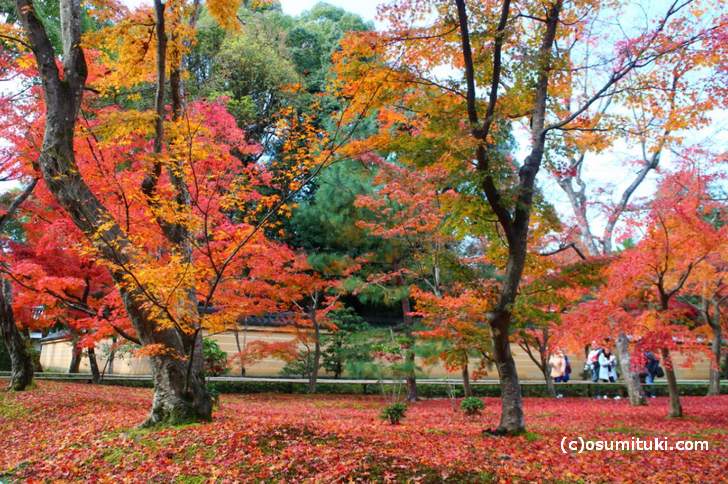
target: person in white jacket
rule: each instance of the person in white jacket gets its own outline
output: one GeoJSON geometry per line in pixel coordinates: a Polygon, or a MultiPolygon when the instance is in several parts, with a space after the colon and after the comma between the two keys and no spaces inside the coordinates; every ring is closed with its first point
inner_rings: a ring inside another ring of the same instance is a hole
{"type": "Polygon", "coordinates": [[[606,347],[599,356],[598,360],[599,364],[599,380],[605,382],[615,382],[617,377],[616,372],[616,358],[606,347]]]}

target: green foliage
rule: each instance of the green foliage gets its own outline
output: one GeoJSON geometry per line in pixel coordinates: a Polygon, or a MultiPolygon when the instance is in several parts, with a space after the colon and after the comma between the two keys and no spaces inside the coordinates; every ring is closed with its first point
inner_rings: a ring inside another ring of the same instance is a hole
{"type": "Polygon", "coordinates": [[[384,408],[380,415],[380,419],[388,421],[392,425],[400,424],[399,423],[405,416],[407,409],[407,405],[402,402],[398,402],[390,405],[384,408]]]}
{"type": "Polygon", "coordinates": [[[366,322],[349,307],[340,310],[332,311],[329,315],[329,319],[339,328],[323,338],[323,348],[322,361],[324,369],[338,379],[345,371],[351,375],[357,368],[361,368],[361,364],[373,361],[371,342],[369,335],[370,328],[366,322]]]}
{"type": "Polygon", "coordinates": [[[314,354],[306,348],[303,348],[298,351],[296,358],[286,363],[286,364],[280,371],[281,375],[289,377],[294,377],[309,378],[313,371],[315,366],[314,361],[314,354]]]}
{"type": "Polygon", "coordinates": [[[484,403],[480,398],[474,397],[467,397],[462,400],[460,406],[463,411],[466,415],[471,416],[479,415],[484,408],[484,403]]]}
{"type": "Polygon", "coordinates": [[[250,140],[262,142],[270,135],[282,107],[290,102],[290,93],[286,90],[286,86],[297,83],[298,77],[293,65],[272,47],[268,39],[260,39],[244,31],[234,36],[224,39],[214,61],[212,72],[207,84],[208,95],[213,98],[224,96],[228,98],[227,107],[250,140]]]}
{"type": "Polygon", "coordinates": [[[218,344],[215,340],[207,338],[203,338],[203,345],[204,369],[206,376],[218,376],[227,373],[228,367],[227,353],[221,350],[218,344]]]}

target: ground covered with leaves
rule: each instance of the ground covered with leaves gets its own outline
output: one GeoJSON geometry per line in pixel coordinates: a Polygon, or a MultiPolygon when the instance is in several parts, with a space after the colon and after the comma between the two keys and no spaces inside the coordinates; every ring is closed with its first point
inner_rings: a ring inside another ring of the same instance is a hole
{"type": "Polygon", "coordinates": [[[651,399],[649,407],[631,408],[626,401],[575,399],[525,399],[525,409],[529,431],[523,436],[507,438],[482,435],[483,429],[496,426],[500,401],[487,397],[482,415],[468,418],[459,409],[459,401],[446,399],[427,400],[411,405],[402,424],[393,426],[377,418],[386,401],[382,398],[361,396],[224,395],[212,423],[157,429],[139,429],[135,426],[144,420],[151,401],[152,390],[39,381],[37,388],[25,393],[0,392],[0,481],[59,480],[183,482],[230,481],[316,481],[466,482],[513,481],[605,482],[626,481],[716,482],[728,476],[728,397],[685,397],[686,418],[667,420],[667,401],[663,398],[651,399]],[[562,454],[562,437],[606,440],[656,437],[677,440],[709,440],[709,451],[675,452],[593,452],[562,454]]]}

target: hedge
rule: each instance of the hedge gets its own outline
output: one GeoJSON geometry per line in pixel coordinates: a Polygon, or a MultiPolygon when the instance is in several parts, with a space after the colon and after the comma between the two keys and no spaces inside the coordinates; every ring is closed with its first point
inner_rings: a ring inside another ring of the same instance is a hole
{"type": "MultiPolygon", "coordinates": [[[[270,393],[295,394],[303,394],[308,392],[308,384],[304,382],[270,381],[214,381],[207,384],[218,393],[241,394],[270,393]]],[[[319,382],[316,393],[324,394],[375,395],[385,393],[390,394],[395,391],[405,392],[404,385],[388,383],[383,384],[373,383],[341,383],[319,382]]],[[[627,396],[626,389],[622,383],[580,383],[555,383],[556,393],[566,397],[627,396]]],[[[443,384],[419,383],[417,387],[419,396],[425,398],[462,397],[464,392],[461,384],[443,384]]],[[[152,388],[152,379],[125,378],[114,377],[103,381],[105,385],[152,388]]],[[[679,395],[696,396],[704,396],[708,389],[707,383],[678,383],[679,395]]],[[[478,384],[474,382],[471,386],[474,395],[484,397],[500,397],[500,389],[497,383],[478,384]]],[[[527,383],[521,385],[523,397],[549,397],[546,383],[527,383]]],[[[39,379],[49,379],[63,381],[90,382],[79,375],[72,377],[61,374],[48,374],[38,373],[39,379]]],[[[643,385],[646,393],[657,396],[667,396],[667,383],[657,383],[652,385],[643,385]]],[[[721,382],[721,393],[728,394],[728,382],[721,382]]]]}
{"type": "MultiPolygon", "coordinates": [[[[308,392],[308,383],[299,382],[218,381],[217,381],[208,384],[219,393],[236,394],[274,393],[291,394],[304,394],[308,392]]],[[[358,383],[337,384],[333,383],[318,383],[316,394],[325,394],[375,395],[385,393],[390,394],[397,390],[394,384],[358,383]]],[[[556,386],[557,393],[567,397],[627,396],[626,389],[622,384],[582,384],[561,384],[556,386]]],[[[418,395],[425,398],[463,397],[463,386],[423,383],[417,385],[418,395]]],[[[704,383],[687,383],[678,385],[680,395],[695,396],[705,396],[709,386],[704,383]]],[[[500,387],[496,384],[473,384],[471,387],[474,395],[484,397],[500,397],[500,387]]],[[[543,384],[525,384],[521,386],[523,397],[549,397],[547,386],[543,384]]],[[[152,387],[151,381],[127,380],[106,381],[106,384],[115,385],[152,387]]],[[[646,392],[656,396],[664,396],[668,395],[666,384],[643,385],[646,392]]],[[[728,384],[721,384],[721,393],[728,394],[728,384]]],[[[400,385],[399,391],[405,393],[404,385],[400,385]]]]}

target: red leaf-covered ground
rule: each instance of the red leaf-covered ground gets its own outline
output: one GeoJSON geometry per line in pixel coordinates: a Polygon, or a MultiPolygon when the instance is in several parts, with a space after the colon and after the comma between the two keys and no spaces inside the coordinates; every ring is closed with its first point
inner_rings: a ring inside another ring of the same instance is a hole
{"type": "Polygon", "coordinates": [[[626,401],[575,399],[525,399],[528,434],[510,438],[483,436],[482,429],[497,425],[499,400],[485,399],[486,408],[481,417],[467,418],[457,409],[459,402],[446,399],[426,400],[411,406],[402,425],[388,426],[377,417],[385,402],[382,398],[358,396],[225,395],[212,423],[143,431],[135,428],[145,418],[151,397],[151,390],[39,381],[37,389],[19,394],[0,393],[0,481],[29,480],[153,481],[157,482],[306,481],[481,482],[485,481],[690,482],[717,482],[728,477],[728,397],[684,397],[685,419],[666,419],[666,398],[651,399],[649,407],[631,408],[626,401]],[[711,446],[709,451],[675,452],[658,451],[636,452],[621,451],[562,454],[560,443],[563,436],[605,440],[659,437],[674,440],[707,440],[711,446]]]}

